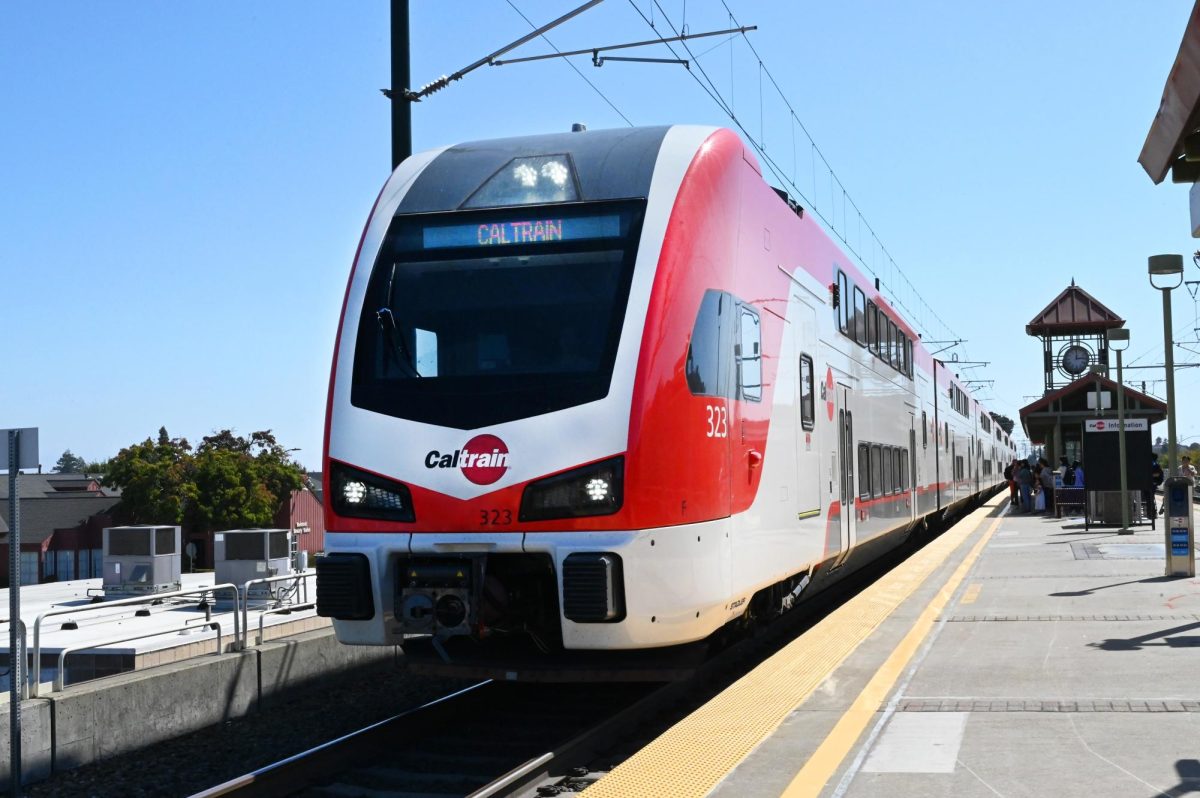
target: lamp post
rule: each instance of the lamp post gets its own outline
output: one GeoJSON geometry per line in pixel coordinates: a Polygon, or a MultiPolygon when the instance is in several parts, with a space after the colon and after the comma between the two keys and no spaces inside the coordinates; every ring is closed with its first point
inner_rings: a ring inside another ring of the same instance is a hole
{"type": "Polygon", "coordinates": [[[1162,254],[1148,257],[1148,270],[1150,285],[1162,292],[1164,327],[1164,337],[1167,403],[1169,475],[1178,476],[1178,467],[1176,447],[1176,410],[1174,392],[1173,340],[1170,292],[1182,284],[1184,267],[1182,254],[1162,254]],[[1155,282],[1156,276],[1164,279],[1161,285],[1155,282]]]}
{"type": "Polygon", "coordinates": [[[1122,519],[1122,528],[1119,534],[1133,534],[1130,528],[1130,508],[1128,498],[1128,478],[1127,471],[1124,393],[1123,388],[1122,354],[1130,345],[1130,334],[1128,329],[1110,329],[1106,335],[1109,350],[1116,352],[1117,362],[1117,393],[1119,460],[1122,519]]]}

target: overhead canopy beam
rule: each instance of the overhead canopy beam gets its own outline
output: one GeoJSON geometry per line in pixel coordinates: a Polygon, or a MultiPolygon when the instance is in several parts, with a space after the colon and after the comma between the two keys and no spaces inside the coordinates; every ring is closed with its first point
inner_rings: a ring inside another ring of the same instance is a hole
{"type": "Polygon", "coordinates": [[[1183,154],[1185,138],[1200,126],[1200,2],[1194,6],[1175,61],[1168,77],[1160,104],[1138,160],[1155,184],[1163,182],[1174,161],[1183,154]]]}

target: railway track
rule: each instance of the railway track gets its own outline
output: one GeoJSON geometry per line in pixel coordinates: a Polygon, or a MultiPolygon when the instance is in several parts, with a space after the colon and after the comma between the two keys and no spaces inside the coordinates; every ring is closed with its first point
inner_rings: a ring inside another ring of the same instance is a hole
{"type": "Polygon", "coordinates": [[[403,798],[570,795],[582,789],[741,676],[936,536],[928,534],[913,537],[910,543],[805,602],[759,632],[726,647],[700,667],[692,678],[664,684],[624,683],[578,684],[480,682],[463,690],[192,796],[299,796],[303,798],[347,798],[351,796],[403,798]]]}

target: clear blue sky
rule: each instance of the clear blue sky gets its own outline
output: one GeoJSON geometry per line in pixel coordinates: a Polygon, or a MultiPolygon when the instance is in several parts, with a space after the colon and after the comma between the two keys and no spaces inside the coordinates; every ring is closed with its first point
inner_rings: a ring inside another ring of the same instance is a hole
{"type": "MultiPolygon", "coordinates": [[[[367,214],[390,168],[389,108],[379,89],[389,84],[388,3],[387,2],[6,3],[0,13],[0,152],[0,305],[5,331],[0,426],[40,426],[42,462],[49,468],[67,447],[87,459],[104,459],[161,427],[192,440],[228,426],[243,434],[269,427],[310,468],[319,468],[328,369],[348,268],[367,214]]],[[[727,0],[755,47],[865,218],[922,297],[966,344],[960,358],[991,361],[970,376],[996,381],[982,396],[1009,417],[1042,391],[1041,348],[1022,328],[1073,279],[1128,320],[1133,342],[1127,361],[1162,363],[1161,304],[1144,274],[1148,254],[1192,251],[1185,187],[1152,184],[1136,162],[1192,7],[1187,0],[1146,2],[756,2],[727,0]]],[[[496,136],[564,130],[578,120],[598,129],[627,123],[565,63],[551,62],[483,68],[413,108],[415,149],[496,136]]],[[[741,37],[694,41],[691,50],[738,116],[822,212],[870,257],[879,257],[820,165],[797,127],[764,77],[761,104],[758,62],[741,37]]],[[[539,25],[575,6],[577,0],[412,0],[412,82],[419,85],[460,68],[531,30],[513,5],[539,25]]],[[[730,122],[681,66],[609,63],[597,70],[585,56],[573,62],[635,124],[730,122]]],[[[549,34],[562,50],[654,37],[630,0],[608,0],[549,34]]],[[[652,16],[696,32],[730,26],[721,0],[664,0],[652,16]]],[[[1179,372],[1180,438],[1200,436],[1199,369],[1179,372]]],[[[1173,304],[1179,337],[1196,341],[1195,303],[1180,289],[1173,304]]],[[[1162,371],[1139,372],[1152,391],[1163,394],[1162,371]]],[[[902,285],[888,263],[875,261],[886,287],[902,285]]],[[[536,40],[512,56],[549,51],[536,40]]],[[[648,17],[651,0],[634,0],[648,17]]]]}

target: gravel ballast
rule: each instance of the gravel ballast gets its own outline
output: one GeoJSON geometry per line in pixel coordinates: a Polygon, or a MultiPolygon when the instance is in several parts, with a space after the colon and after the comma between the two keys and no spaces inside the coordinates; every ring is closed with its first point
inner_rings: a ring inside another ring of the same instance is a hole
{"type": "Polygon", "coordinates": [[[87,766],[54,774],[49,780],[25,786],[24,794],[30,798],[64,798],[68,796],[165,798],[191,795],[460,689],[472,682],[408,675],[402,666],[390,663],[362,668],[299,689],[280,700],[272,700],[270,710],[257,712],[87,766]]]}

